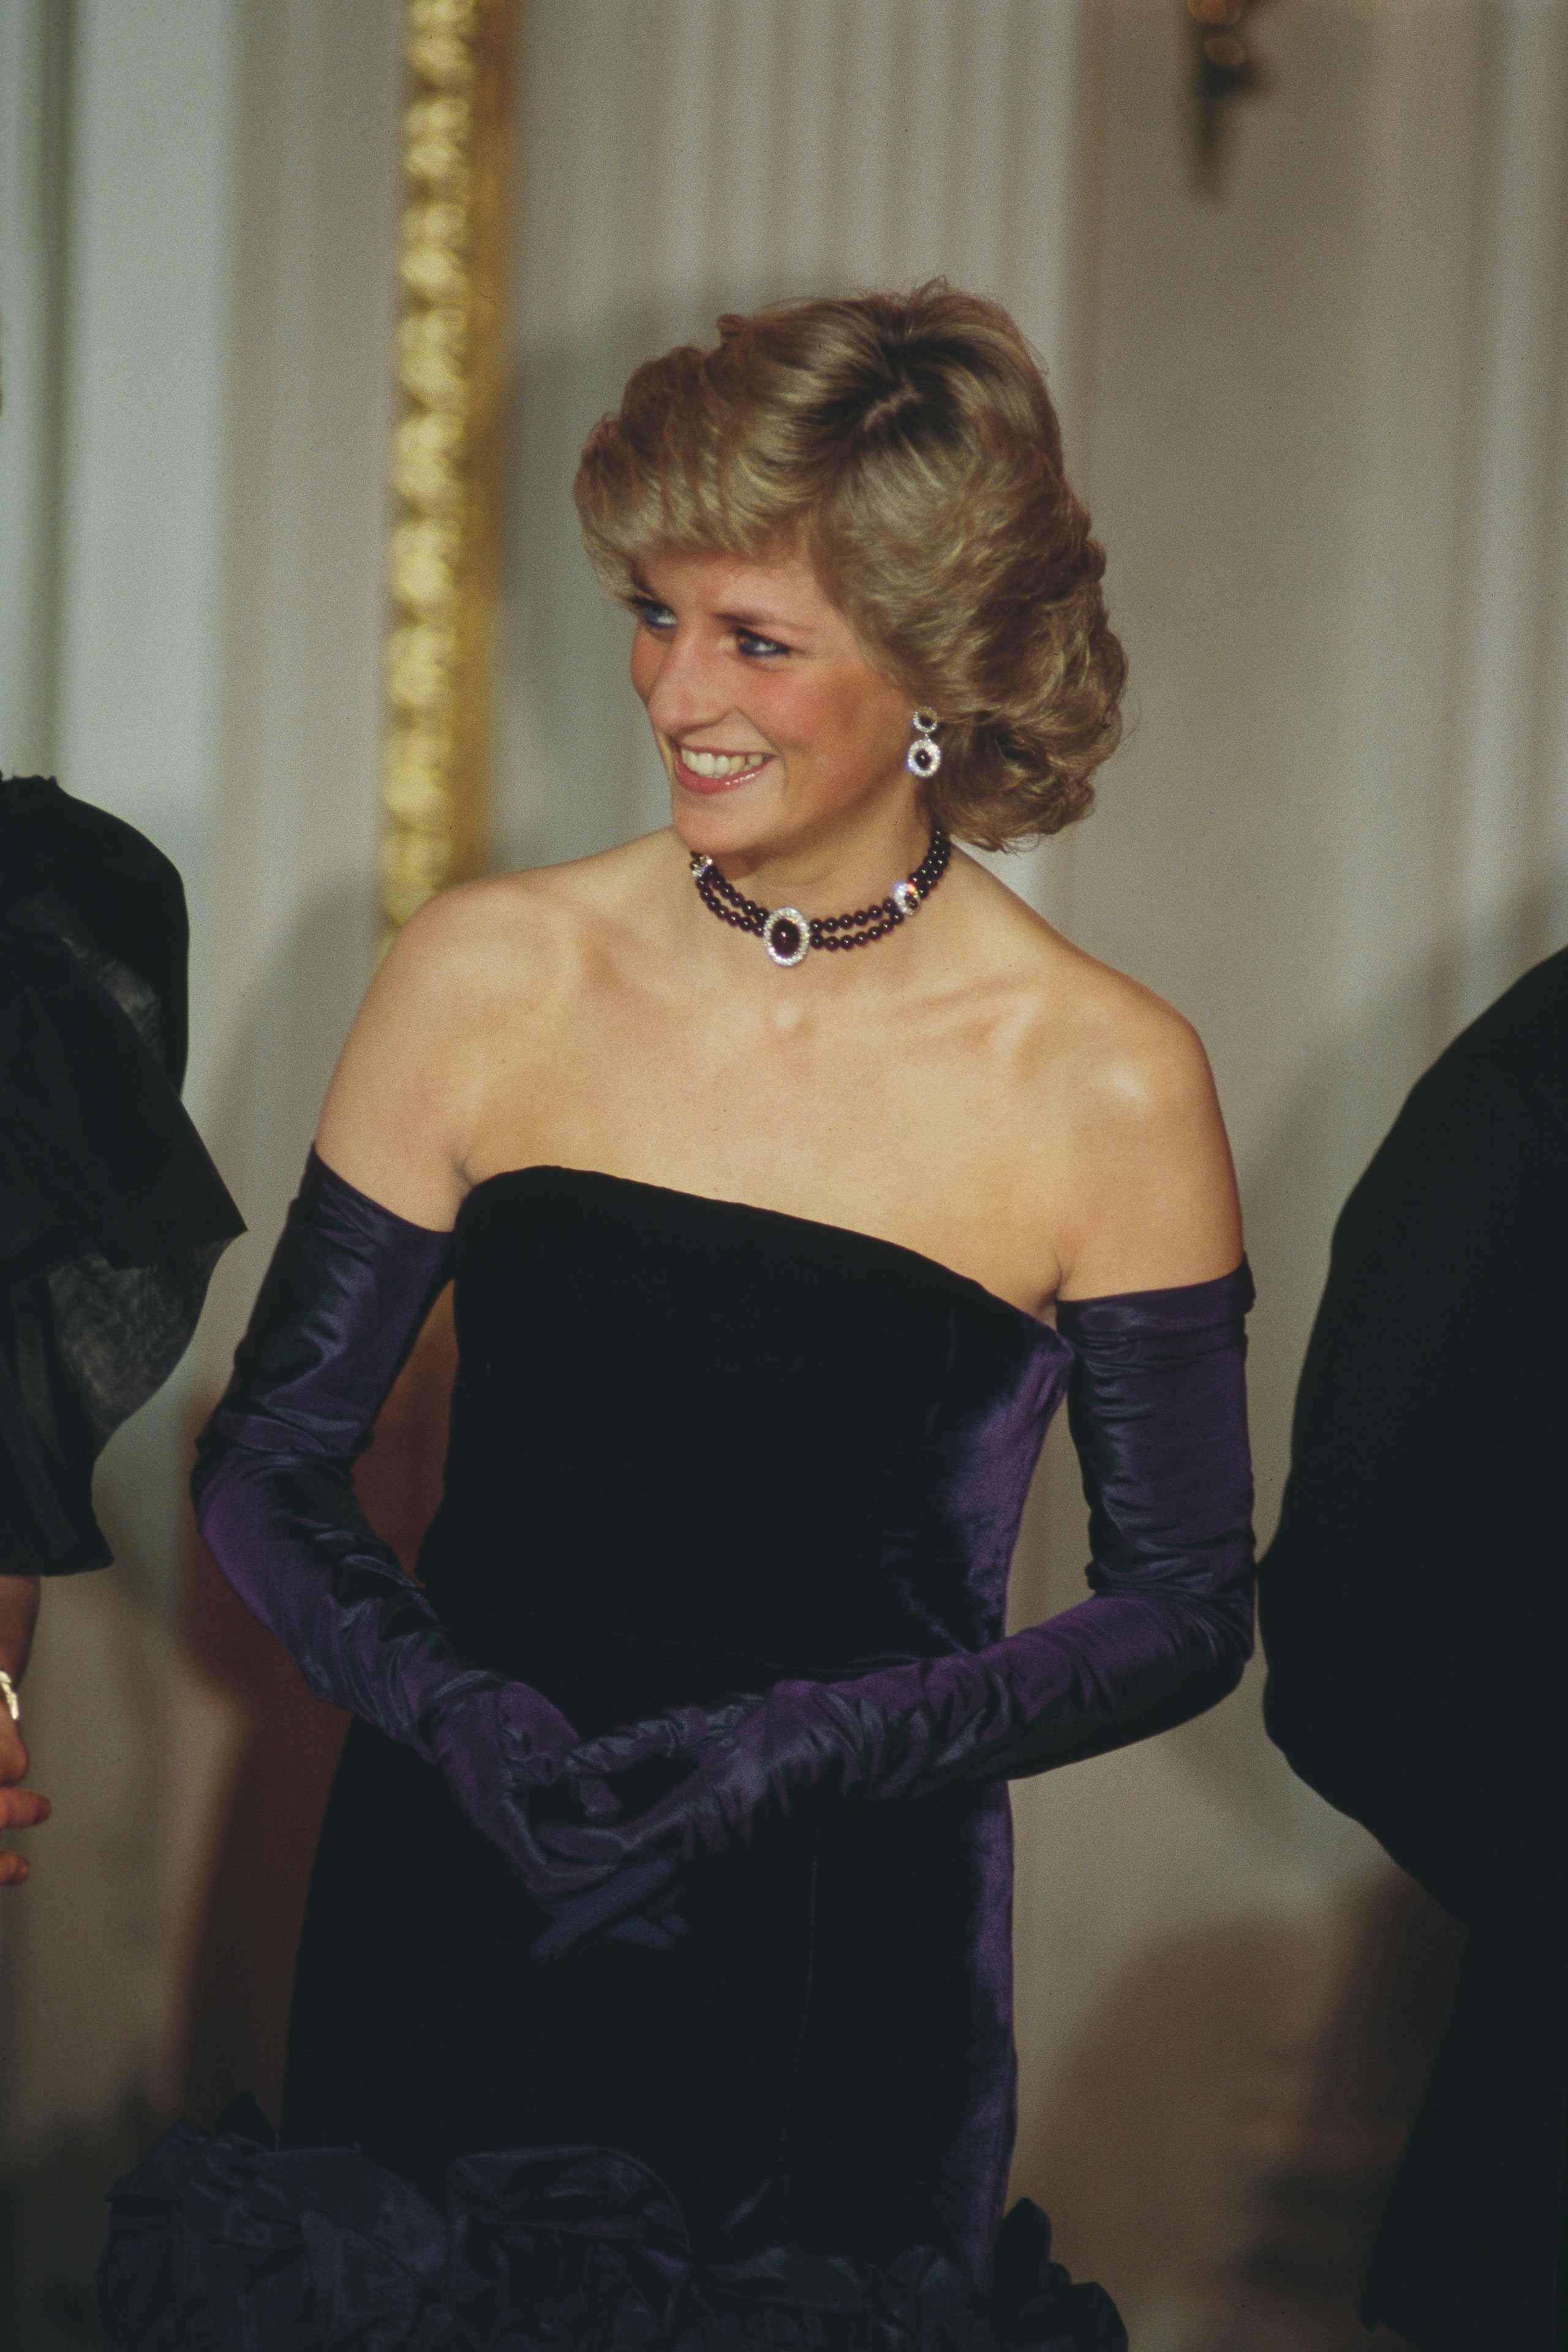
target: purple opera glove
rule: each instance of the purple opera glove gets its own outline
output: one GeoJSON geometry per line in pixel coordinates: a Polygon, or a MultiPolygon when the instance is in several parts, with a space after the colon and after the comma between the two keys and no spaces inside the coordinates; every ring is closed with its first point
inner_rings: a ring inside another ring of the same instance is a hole
{"type": "MultiPolygon", "coordinates": [[[[625,1865],[660,1853],[684,1864],[752,1843],[808,1802],[912,1798],[1040,1771],[1124,1745],[1192,1718],[1233,1689],[1251,1652],[1252,1487],[1245,1401],[1245,1317],[1254,1291],[1247,1265],[1211,1283],[1058,1305],[1058,1329],[1075,1349],[1068,1411],[1090,1511],[1090,1597],[1064,1613],[981,1650],[914,1659],[844,1682],[781,1682],[763,1696],[710,1712],[689,1706],[585,1744],[576,1765],[609,1780],[662,1758],[690,1768],[670,1795],[613,1822],[543,1828],[548,1848],[577,1861],[613,1857],[625,1865]]],[[[536,1948],[549,1958],[569,1948],[575,1910],[567,1905],[536,1948]]],[[[614,1880],[595,1899],[601,1918],[614,1904],[614,1880]]]]}
{"type": "Polygon", "coordinates": [[[281,1640],[316,1696],[350,1710],[440,1769],[463,1811],[507,1855],[531,1894],[546,1906],[596,1884],[606,1870],[540,1849],[527,1800],[556,1783],[576,1820],[618,1810],[600,1780],[564,1768],[577,1742],[573,1727],[539,1691],[463,1663],[426,1597],[365,1522],[352,1491],[352,1465],[369,1443],[375,1417],[447,1275],[450,1235],[414,1225],[381,1207],[334,1173],[313,1151],[236,1360],[231,1383],[199,1441],[193,1488],[200,1527],[226,1577],[252,1612],[281,1640]]]}

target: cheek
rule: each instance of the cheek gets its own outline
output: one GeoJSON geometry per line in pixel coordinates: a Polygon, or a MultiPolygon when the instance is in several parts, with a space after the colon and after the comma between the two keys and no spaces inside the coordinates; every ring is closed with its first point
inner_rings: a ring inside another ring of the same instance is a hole
{"type": "Polygon", "coordinates": [[[902,725],[901,713],[889,714],[885,694],[867,691],[857,683],[838,689],[831,698],[826,698],[820,713],[820,730],[826,744],[837,747],[847,758],[858,762],[869,761],[880,765],[891,741],[901,739],[902,725]]]}
{"type": "Polygon", "coordinates": [[[858,694],[838,685],[814,684],[808,688],[795,686],[791,692],[775,698],[773,709],[764,715],[759,698],[757,715],[776,740],[832,765],[846,758],[854,759],[862,747],[866,732],[866,715],[858,694]]]}

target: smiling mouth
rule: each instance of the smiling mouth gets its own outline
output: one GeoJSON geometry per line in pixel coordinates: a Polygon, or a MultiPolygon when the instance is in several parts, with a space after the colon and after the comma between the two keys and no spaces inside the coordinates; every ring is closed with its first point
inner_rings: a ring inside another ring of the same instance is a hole
{"type": "Polygon", "coordinates": [[[723,790],[757,773],[773,755],[763,752],[727,753],[675,746],[675,757],[681,782],[689,788],[710,792],[723,790]]]}
{"type": "Polygon", "coordinates": [[[689,767],[694,776],[704,776],[709,782],[750,774],[750,769],[760,767],[769,754],[763,751],[688,751],[684,743],[679,743],[676,752],[683,767],[689,767]]]}

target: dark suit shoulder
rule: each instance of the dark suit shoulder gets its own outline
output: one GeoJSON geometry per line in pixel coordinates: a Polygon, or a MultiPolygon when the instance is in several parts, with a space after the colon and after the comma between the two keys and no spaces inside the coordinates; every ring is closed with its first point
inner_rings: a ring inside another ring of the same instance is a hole
{"type": "Polygon", "coordinates": [[[1462,1032],[1417,1082],[1342,1212],[1333,1246],[1337,1271],[1352,1261],[1363,1275],[1376,1259],[1386,1280],[1413,1276],[1425,1287],[1460,1283],[1500,1255],[1515,1265],[1524,1254],[1545,1287],[1561,1287],[1568,1266],[1562,1243],[1568,1223],[1559,1213],[1568,1160],[1568,950],[1537,964],[1462,1032]]]}
{"type": "Polygon", "coordinates": [[[1560,1108],[1568,1098],[1563,1081],[1568,1056],[1568,950],[1567,947],[1532,967],[1457,1036],[1412,1089],[1410,1103],[1437,1108],[1478,1091],[1491,1093],[1506,1088],[1542,1088],[1560,1108]]]}

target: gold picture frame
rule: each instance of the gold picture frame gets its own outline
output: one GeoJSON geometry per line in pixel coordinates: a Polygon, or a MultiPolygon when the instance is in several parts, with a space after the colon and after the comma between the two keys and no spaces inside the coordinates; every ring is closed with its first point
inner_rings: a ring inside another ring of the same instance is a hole
{"type": "Polygon", "coordinates": [[[503,296],[515,0],[405,0],[404,48],[409,80],[401,122],[404,187],[399,241],[396,369],[401,407],[393,442],[388,572],[392,608],[385,653],[386,721],[383,770],[382,916],[387,939],[437,890],[484,870],[494,614],[499,568],[505,364],[503,296]]]}

